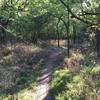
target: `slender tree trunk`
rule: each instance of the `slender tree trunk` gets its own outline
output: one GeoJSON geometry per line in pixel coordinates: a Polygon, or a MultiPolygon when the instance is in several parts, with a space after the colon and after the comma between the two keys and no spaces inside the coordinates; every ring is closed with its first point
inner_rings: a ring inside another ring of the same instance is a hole
{"type": "Polygon", "coordinates": [[[66,29],[67,35],[67,45],[68,51],[67,49],[68,59],[70,56],[70,35],[69,37],[70,29],[69,31],[70,23],[70,12],[68,10],[68,23],[65,22],[65,19],[64,21],[61,15],[59,19],[59,17],[56,17],[60,20],[59,21],[61,20],[63,23],[66,29]]]}
{"type": "Polygon", "coordinates": [[[58,47],[60,47],[60,40],[59,37],[60,39],[59,33],[58,31],[58,47]]]}
{"type": "Polygon", "coordinates": [[[73,42],[75,45],[76,41],[76,30],[74,25],[73,27],[73,42]]]}
{"type": "Polygon", "coordinates": [[[68,21],[67,34],[67,40],[68,52],[67,51],[68,55],[68,59],[70,56],[70,39],[69,35],[70,29],[69,31],[70,23],[70,18],[69,14],[70,15],[68,10],[68,21]]]}
{"type": "Polygon", "coordinates": [[[68,47],[67,51],[68,59],[70,56],[70,38],[69,34],[70,30],[69,32],[70,20],[68,16],[68,24],[62,19],[63,22],[65,26],[67,34],[67,39],[66,37],[67,41],[67,49],[68,47]]]}
{"type": "Polygon", "coordinates": [[[59,30],[59,26],[60,18],[58,19],[57,28],[57,35],[58,43],[58,47],[60,47],[60,37],[59,30]]]}
{"type": "Polygon", "coordinates": [[[100,30],[98,29],[96,29],[96,45],[97,53],[97,57],[100,57],[100,30]]]}
{"type": "Polygon", "coordinates": [[[1,36],[0,34],[0,42],[3,43],[5,42],[5,31],[1,26],[0,32],[1,36]]]}
{"type": "Polygon", "coordinates": [[[68,45],[67,49],[68,47],[68,53],[67,51],[68,55],[68,59],[70,56],[70,42],[69,35],[67,35],[67,47],[68,45]]]}

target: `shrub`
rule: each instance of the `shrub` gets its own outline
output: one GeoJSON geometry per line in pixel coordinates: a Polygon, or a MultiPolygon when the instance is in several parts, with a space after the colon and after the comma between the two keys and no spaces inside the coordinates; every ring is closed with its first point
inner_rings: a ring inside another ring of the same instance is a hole
{"type": "Polygon", "coordinates": [[[55,72],[53,76],[52,85],[53,91],[52,91],[54,95],[58,95],[61,91],[62,93],[65,88],[66,82],[69,82],[71,77],[71,75],[69,71],[70,70],[65,69],[67,70],[61,70],[57,71],[59,70],[55,71],[55,72]]]}
{"type": "Polygon", "coordinates": [[[98,67],[85,67],[81,70],[79,71],[81,72],[72,73],[66,69],[60,70],[55,71],[53,77],[52,86],[52,90],[54,93],[55,99],[58,100],[97,100],[98,96],[99,98],[99,93],[100,89],[99,91],[100,82],[98,78],[100,77],[100,68],[98,67]],[[95,76],[95,80],[94,78],[95,76]]]}

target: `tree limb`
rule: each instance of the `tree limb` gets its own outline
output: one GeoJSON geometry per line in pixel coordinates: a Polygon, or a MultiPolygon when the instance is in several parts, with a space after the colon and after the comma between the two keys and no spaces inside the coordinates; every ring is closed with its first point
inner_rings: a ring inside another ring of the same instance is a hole
{"type": "Polygon", "coordinates": [[[100,15],[100,13],[98,12],[94,13],[90,12],[85,12],[85,11],[81,14],[79,14],[79,16],[90,15],[90,16],[93,15],[100,15]]]}
{"type": "Polygon", "coordinates": [[[4,31],[9,32],[11,32],[5,28],[5,27],[0,24],[0,29],[1,27],[4,31]]]}
{"type": "Polygon", "coordinates": [[[68,4],[67,4],[62,0],[59,1],[65,6],[72,16],[72,17],[77,19],[87,24],[91,24],[92,26],[93,23],[89,21],[85,20],[81,18],[75,14],[73,13],[68,4]]]}

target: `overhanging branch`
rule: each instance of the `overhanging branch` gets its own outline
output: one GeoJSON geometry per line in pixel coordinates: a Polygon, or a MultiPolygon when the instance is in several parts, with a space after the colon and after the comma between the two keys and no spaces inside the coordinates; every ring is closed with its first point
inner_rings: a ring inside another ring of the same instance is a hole
{"type": "Polygon", "coordinates": [[[98,12],[94,13],[90,12],[85,12],[85,11],[81,14],[79,14],[79,16],[90,15],[90,16],[93,15],[100,16],[100,13],[98,12]]]}
{"type": "Polygon", "coordinates": [[[73,13],[68,4],[67,4],[62,0],[59,1],[67,8],[68,12],[70,12],[70,13],[72,17],[77,19],[87,24],[88,24],[92,25],[93,23],[89,21],[85,20],[81,18],[75,14],[73,13]]]}

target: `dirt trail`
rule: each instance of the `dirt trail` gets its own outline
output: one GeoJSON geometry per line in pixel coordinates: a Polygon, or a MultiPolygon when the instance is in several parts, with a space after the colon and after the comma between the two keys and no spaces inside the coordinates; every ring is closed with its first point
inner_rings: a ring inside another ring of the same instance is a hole
{"type": "Polygon", "coordinates": [[[44,68],[43,68],[41,77],[39,77],[38,82],[38,84],[37,89],[35,93],[33,93],[34,100],[53,100],[53,98],[50,93],[50,81],[51,79],[54,66],[60,62],[58,61],[62,58],[61,57],[65,50],[60,49],[56,48],[52,48],[50,49],[51,48],[47,49],[45,54],[46,56],[44,58],[44,68]]]}

